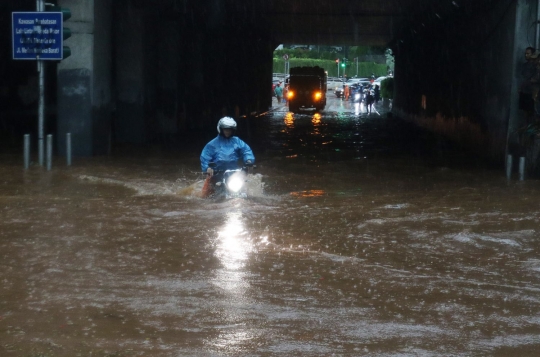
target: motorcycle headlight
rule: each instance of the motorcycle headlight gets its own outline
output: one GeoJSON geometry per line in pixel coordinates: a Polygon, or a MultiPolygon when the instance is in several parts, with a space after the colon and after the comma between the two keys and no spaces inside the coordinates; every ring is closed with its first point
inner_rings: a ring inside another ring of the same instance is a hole
{"type": "Polygon", "coordinates": [[[360,99],[360,94],[356,93],[358,94],[355,94],[355,99],[360,99]]]}
{"type": "Polygon", "coordinates": [[[235,193],[239,192],[242,187],[243,187],[244,183],[244,179],[242,175],[235,175],[237,174],[230,176],[227,181],[227,186],[229,190],[235,193]]]}

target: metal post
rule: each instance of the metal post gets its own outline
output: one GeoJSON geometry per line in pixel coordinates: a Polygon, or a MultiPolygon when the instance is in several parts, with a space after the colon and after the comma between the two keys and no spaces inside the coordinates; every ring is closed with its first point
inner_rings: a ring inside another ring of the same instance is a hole
{"type": "Polygon", "coordinates": [[[337,77],[339,80],[339,71],[340,61],[338,61],[337,64],[337,77]]]}
{"type": "Polygon", "coordinates": [[[66,154],[67,166],[71,166],[72,162],[71,142],[71,135],[72,134],[68,133],[66,135],[66,154]]]}
{"type": "Polygon", "coordinates": [[[512,155],[508,155],[507,157],[506,168],[506,175],[508,180],[512,179],[511,178],[513,161],[512,155]]]}
{"type": "MultiPolygon", "coordinates": [[[[43,143],[44,135],[44,123],[45,101],[45,79],[44,62],[40,60],[38,54],[37,59],[37,68],[39,75],[39,93],[38,116],[38,151],[39,165],[43,167],[44,141],[43,143]]],[[[37,11],[40,12],[44,11],[44,4],[43,0],[37,0],[36,3],[37,11]]]]}
{"type": "Polygon", "coordinates": [[[25,134],[24,137],[24,168],[27,169],[29,168],[30,160],[30,134],[25,134]]]}
{"type": "Polygon", "coordinates": [[[50,171],[52,166],[52,135],[50,134],[48,135],[47,136],[47,170],[50,171]]]}
{"type": "Polygon", "coordinates": [[[356,75],[358,78],[358,69],[359,65],[358,61],[359,63],[359,59],[357,56],[356,61],[357,66],[355,67],[357,67],[356,70],[356,75]]]}
{"type": "Polygon", "coordinates": [[[43,61],[39,60],[37,61],[39,76],[39,95],[38,118],[38,147],[39,165],[43,166],[44,140],[44,103],[45,99],[44,90],[44,66],[43,61]]]}
{"type": "Polygon", "coordinates": [[[540,46],[540,24],[538,21],[540,18],[540,0],[537,1],[537,2],[536,27],[535,46],[536,49],[537,51],[540,46]]]}
{"type": "Polygon", "coordinates": [[[525,157],[520,157],[519,164],[519,180],[522,181],[524,180],[525,174],[525,157]]]}

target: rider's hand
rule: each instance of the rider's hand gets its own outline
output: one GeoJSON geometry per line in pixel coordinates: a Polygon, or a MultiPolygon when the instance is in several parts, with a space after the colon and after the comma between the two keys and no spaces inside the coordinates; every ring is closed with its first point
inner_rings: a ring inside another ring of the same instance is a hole
{"type": "Polygon", "coordinates": [[[208,167],[206,172],[208,172],[206,173],[210,176],[213,176],[214,170],[212,168],[208,167]]]}
{"type": "Polygon", "coordinates": [[[246,165],[251,165],[252,163],[252,161],[251,160],[247,160],[246,163],[246,165]]]}

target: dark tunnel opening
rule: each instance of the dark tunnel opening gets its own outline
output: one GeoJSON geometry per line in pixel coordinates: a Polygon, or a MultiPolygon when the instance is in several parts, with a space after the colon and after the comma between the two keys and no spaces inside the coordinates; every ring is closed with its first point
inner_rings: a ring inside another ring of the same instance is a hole
{"type": "MultiPolygon", "coordinates": [[[[534,135],[523,140],[522,128],[528,127],[536,133],[535,121],[521,114],[516,98],[519,87],[519,72],[524,48],[537,42],[535,25],[536,3],[532,0],[518,6],[514,1],[490,0],[433,2],[429,1],[369,1],[352,4],[330,4],[324,1],[236,2],[162,0],[150,3],[133,0],[108,1],[95,0],[91,8],[67,1],[75,16],[65,24],[74,28],[74,35],[65,42],[73,48],[71,57],[60,62],[49,61],[46,66],[46,131],[60,136],[69,130],[80,139],[74,154],[84,156],[107,154],[119,144],[160,144],[173,148],[198,137],[206,137],[218,118],[224,115],[243,118],[267,111],[273,105],[268,88],[272,80],[272,52],[279,43],[314,43],[320,45],[344,45],[367,44],[390,47],[396,56],[396,79],[393,102],[394,115],[446,136],[489,160],[503,164],[507,152],[530,156],[529,162],[536,162],[538,155],[534,135]],[[72,96],[73,88],[81,83],[87,94],[72,96]]],[[[19,147],[24,133],[36,133],[36,67],[33,61],[12,61],[10,51],[2,51],[0,56],[2,83],[1,92],[1,133],[3,146],[19,147]]],[[[3,30],[0,39],[3,48],[10,48],[10,11],[34,11],[36,1],[10,0],[1,3],[3,30]]],[[[60,156],[66,152],[60,141],[56,148],[60,156]]]]}

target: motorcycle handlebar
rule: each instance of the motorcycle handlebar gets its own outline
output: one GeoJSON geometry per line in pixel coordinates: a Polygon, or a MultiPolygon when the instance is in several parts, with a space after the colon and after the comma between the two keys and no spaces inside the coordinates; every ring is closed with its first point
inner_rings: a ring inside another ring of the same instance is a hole
{"type": "MultiPolygon", "coordinates": [[[[257,168],[257,165],[253,164],[245,164],[245,165],[239,168],[239,169],[246,170],[249,168],[257,168]]],[[[228,170],[220,170],[212,169],[214,170],[213,173],[215,175],[221,173],[223,173],[228,170]]],[[[201,174],[208,174],[208,172],[204,171],[202,171],[201,174]]]]}

